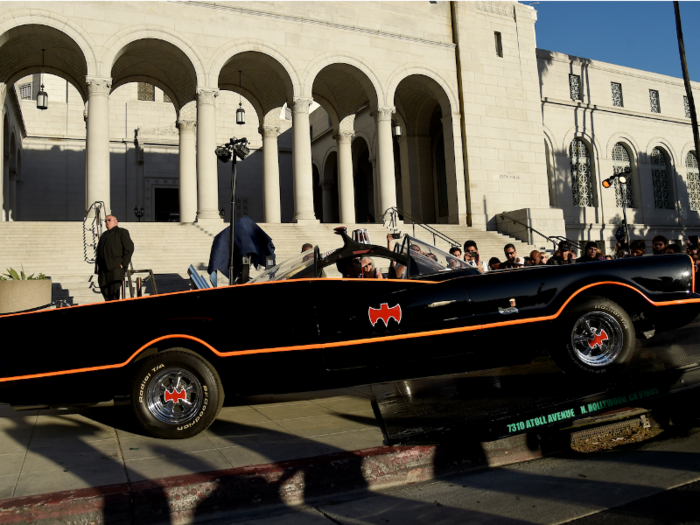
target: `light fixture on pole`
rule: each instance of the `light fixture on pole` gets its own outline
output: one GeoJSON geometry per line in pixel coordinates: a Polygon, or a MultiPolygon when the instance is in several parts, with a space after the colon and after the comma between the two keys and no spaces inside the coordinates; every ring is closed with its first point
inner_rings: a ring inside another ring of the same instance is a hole
{"type": "Polygon", "coordinates": [[[237,159],[244,160],[250,153],[248,146],[248,142],[246,138],[237,139],[236,137],[232,137],[228,143],[216,148],[215,153],[219,161],[223,163],[232,161],[230,216],[230,232],[229,241],[230,245],[229,262],[229,281],[232,285],[235,279],[234,272],[234,225],[235,199],[237,171],[236,167],[237,163],[237,159]]]}
{"type": "Polygon", "coordinates": [[[42,49],[42,58],[41,81],[41,86],[40,90],[37,94],[37,109],[42,110],[46,110],[48,107],[48,96],[44,89],[43,79],[44,65],[44,57],[45,49],[42,49]]]}
{"type": "MultiPolygon", "coordinates": [[[[245,125],[245,111],[242,107],[242,96],[239,91],[239,107],[236,111],[236,123],[239,125],[245,125]]],[[[239,70],[239,88],[242,87],[242,72],[243,71],[239,70]]]]}
{"type": "MultiPolygon", "coordinates": [[[[602,182],[603,188],[610,188],[616,179],[620,185],[626,185],[631,172],[630,167],[625,167],[623,171],[615,174],[602,182]]],[[[629,248],[630,241],[629,234],[629,230],[627,226],[626,205],[626,190],[625,186],[620,188],[623,212],[624,232],[627,245],[629,248]]]]}

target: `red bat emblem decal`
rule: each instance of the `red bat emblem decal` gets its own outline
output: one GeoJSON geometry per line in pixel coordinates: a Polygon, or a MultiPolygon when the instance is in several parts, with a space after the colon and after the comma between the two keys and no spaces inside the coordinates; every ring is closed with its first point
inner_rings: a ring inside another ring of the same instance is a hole
{"type": "Polygon", "coordinates": [[[164,400],[167,404],[168,401],[173,401],[173,403],[177,403],[181,400],[186,400],[187,395],[185,390],[183,386],[178,392],[174,387],[172,391],[165,390],[164,396],[164,400]]]}
{"type": "Polygon", "coordinates": [[[589,339],[588,342],[590,349],[594,349],[597,347],[603,348],[602,347],[603,342],[609,339],[607,334],[602,328],[599,333],[595,335],[592,339],[589,339]]]}
{"type": "Polygon", "coordinates": [[[393,307],[389,308],[387,303],[381,303],[380,308],[377,309],[370,307],[368,312],[370,321],[374,327],[380,318],[387,327],[390,319],[393,317],[397,323],[400,323],[402,318],[402,313],[401,308],[398,304],[393,307]]]}

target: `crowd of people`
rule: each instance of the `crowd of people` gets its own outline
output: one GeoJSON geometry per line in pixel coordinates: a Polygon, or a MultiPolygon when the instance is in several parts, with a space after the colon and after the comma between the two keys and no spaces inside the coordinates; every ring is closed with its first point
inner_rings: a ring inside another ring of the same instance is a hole
{"type": "MultiPolygon", "coordinates": [[[[486,268],[482,269],[476,244],[472,241],[466,241],[465,246],[465,260],[470,257],[471,265],[483,272],[492,270],[527,266],[550,265],[563,265],[581,263],[597,262],[628,257],[640,257],[647,254],[645,240],[633,240],[628,247],[626,243],[620,244],[616,247],[615,256],[603,254],[597,242],[587,242],[580,256],[568,240],[559,243],[557,249],[550,258],[545,252],[534,250],[528,255],[522,258],[518,257],[516,247],[510,243],[505,245],[504,250],[505,259],[502,261],[495,257],[490,259],[486,268]],[[467,253],[467,245],[474,248],[471,252],[467,253]]],[[[684,247],[676,242],[670,242],[664,235],[657,235],[652,240],[652,255],[659,255],[685,253],[693,259],[695,269],[697,273],[699,263],[698,246],[698,235],[691,235],[686,239],[684,247]]]]}
{"type": "MultiPolygon", "coordinates": [[[[559,243],[557,249],[551,257],[544,251],[534,250],[525,256],[519,256],[515,245],[511,243],[504,245],[504,260],[492,256],[488,261],[482,259],[476,242],[468,239],[462,247],[453,245],[449,251],[449,257],[439,260],[435,254],[416,244],[411,244],[409,248],[416,259],[432,264],[427,260],[432,260],[437,265],[442,265],[440,270],[455,270],[471,267],[483,274],[491,271],[541,265],[566,265],[580,263],[591,263],[628,257],[638,257],[646,255],[646,241],[636,239],[629,244],[619,244],[616,248],[614,256],[603,254],[597,242],[586,242],[580,255],[571,243],[565,240],[559,243]]],[[[389,277],[389,270],[382,271],[370,256],[339,261],[338,269],[344,277],[382,279],[389,277]]],[[[665,236],[657,235],[652,239],[652,255],[659,255],[685,253],[693,259],[695,269],[697,273],[699,263],[698,246],[698,235],[691,235],[686,239],[684,247],[676,242],[670,242],[665,236]]],[[[396,278],[406,278],[405,266],[394,261],[391,267],[396,278]]],[[[393,238],[391,234],[387,236],[387,245],[390,250],[393,238]]],[[[305,244],[302,250],[311,248],[311,244],[305,244]]]]}

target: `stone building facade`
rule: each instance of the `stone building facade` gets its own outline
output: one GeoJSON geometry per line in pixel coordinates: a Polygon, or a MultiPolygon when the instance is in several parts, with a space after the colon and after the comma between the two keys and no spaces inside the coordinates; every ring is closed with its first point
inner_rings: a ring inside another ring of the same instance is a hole
{"type": "Polygon", "coordinates": [[[421,222],[464,224],[519,233],[505,213],[549,235],[610,241],[620,219],[620,199],[626,198],[635,235],[646,237],[660,230],[674,237],[698,226],[697,179],[689,120],[684,116],[682,80],[536,49],[536,10],[515,2],[471,2],[208,2],[186,3],[136,2],[0,2],[0,100],[3,110],[1,220],[81,220],[92,203],[100,201],[123,220],[216,222],[228,217],[231,165],[218,163],[213,149],[234,136],[250,139],[251,156],[238,163],[236,215],[248,214],[258,222],[363,222],[380,219],[383,211],[395,205],[421,222]],[[628,162],[634,174],[630,191],[603,190],[600,182],[628,162]],[[42,81],[50,101],[46,111],[36,109],[36,94],[42,81]],[[246,111],[246,125],[234,123],[239,105],[246,111]]]}

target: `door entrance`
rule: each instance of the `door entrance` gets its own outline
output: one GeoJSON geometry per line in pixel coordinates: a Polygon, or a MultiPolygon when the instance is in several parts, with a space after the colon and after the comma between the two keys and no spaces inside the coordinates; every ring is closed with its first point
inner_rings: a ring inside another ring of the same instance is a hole
{"type": "Polygon", "coordinates": [[[155,211],[154,218],[156,222],[179,222],[179,188],[155,188],[155,211]]]}

